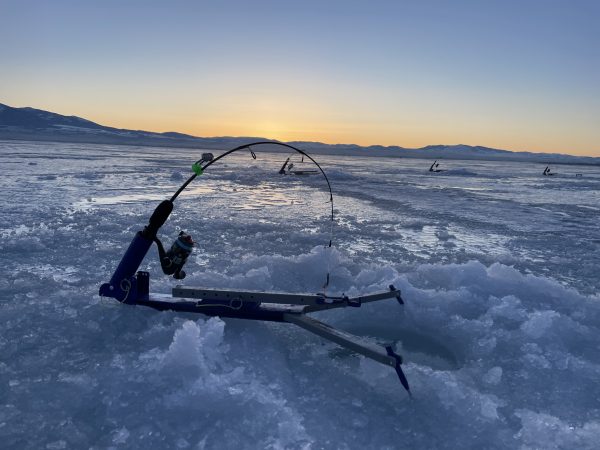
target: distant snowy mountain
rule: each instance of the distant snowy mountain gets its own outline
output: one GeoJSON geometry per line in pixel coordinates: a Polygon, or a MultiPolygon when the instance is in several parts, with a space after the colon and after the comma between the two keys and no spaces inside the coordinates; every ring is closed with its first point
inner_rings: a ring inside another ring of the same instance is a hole
{"type": "Polygon", "coordinates": [[[103,127],[93,122],[74,116],[66,116],[46,111],[28,107],[22,108],[14,108],[6,105],[0,104],[0,127],[4,128],[9,127],[33,130],[38,130],[48,128],[54,126],[69,126],[86,128],[91,129],[99,129],[103,127]]]}
{"type": "Polygon", "coordinates": [[[0,103],[0,139],[13,140],[76,142],[111,144],[161,146],[182,147],[225,148],[246,143],[250,140],[264,140],[264,138],[246,137],[232,137],[200,138],[177,132],[170,132],[160,133],[137,130],[120,129],[101,125],[91,121],[75,116],[68,116],[28,107],[22,108],[15,108],[0,103]]]}
{"type": "Polygon", "coordinates": [[[417,157],[435,159],[466,159],[489,160],[521,161],[536,162],[547,164],[587,164],[600,165],[600,158],[569,155],[568,154],[546,153],[522,152],[511,151],[480,146],[460,145],[432,145],[417,149],[406,149],[402,152],[408,157],[417,157]]]}
{"type": "MultiPolygon", "coordinates": [[[[16,108],[0,104],[0,140],[19,140],[97,143],[123,145],[160,146],[188,148],[225,149],[253,141],[268,140],[260,137],[198,137],[176,132],[168,132],[160,133],[137,130],[120,129],[106,126],[75,116],[68,116],[28,107],[16,108]]],[[[461,145],[430,145],[422,148],[414,149],[392,146],[375,145],[366,147],[353,144],[330,144],[298,141],[289,143],[315,153],[363,156],[403,157],[431,159],[465,159],[529,161],[551,164],[591,164],[600,165],[600,158],[544,153],[516,152],[479,146],[461,145]]]]}

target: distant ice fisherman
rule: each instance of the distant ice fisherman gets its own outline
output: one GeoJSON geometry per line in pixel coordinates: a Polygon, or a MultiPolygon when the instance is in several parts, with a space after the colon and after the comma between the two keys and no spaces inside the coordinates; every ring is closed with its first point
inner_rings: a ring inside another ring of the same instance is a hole
{"type": "Polygon", "coordinates": [[[430,166],[429,171],[432,172],[441,172],[444,170],[442,169],[438,169],[439,165],[439,162],[438,164],[436,159],[433,164],[430,166]]]}

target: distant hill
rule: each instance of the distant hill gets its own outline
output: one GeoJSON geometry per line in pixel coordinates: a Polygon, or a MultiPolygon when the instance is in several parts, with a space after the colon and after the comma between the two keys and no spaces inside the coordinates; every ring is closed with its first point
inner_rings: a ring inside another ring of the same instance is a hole
{"type": "Polygon", "coordinates": [[[0,103],[0,139],[11,140],[74,142],[125,145],[155,146],[174,147],[220,149],[243,144],[251,140],[265,140],[264,138],[248,137],[230,137],[200,138],[181,133],[173,132],[158,133],[139,130],[120,129],[101,125],[91,121],[75,116],[66,116],[51,112],[28,107],[16,108],[0,103]]]}
{"type": "MultiPolygon", "coordinates": [[[[138,130],[121,129],[104,126],[76,116],[68,116],[29,107],[15,108],[0,103],[0,140],[19,140],[73,142],[124,145],[155,146],[212,149],[227,149],[250,142],[270,139],[259,137],[198,137],[176,132],[168,132],[160,133],[138,130]]],[[[600,165],[600,158],[544,153],[516,152],[479,146],[459,145],[431,145],[421,148],[413,149],[396,146],[362,146],[351,144],[330,144],[298,141],[289,143],[314,153],[362,156],[403,157],[433,159],[464,159],[530,161],[543,163],[584,164],[600,165]]]]}

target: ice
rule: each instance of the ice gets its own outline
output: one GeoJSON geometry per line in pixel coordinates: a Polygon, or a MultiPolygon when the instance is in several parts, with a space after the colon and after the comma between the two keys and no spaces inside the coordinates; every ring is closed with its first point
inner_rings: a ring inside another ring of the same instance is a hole
{"type": "Polygon", "coordinates": [[[489,384],[496,385],[500,383],[502,378],[502,368],[500,367],[492,367],[482,378],[484,382],[489,384]]]}
{"type": "Polygon", "coordinates": [[[596,449],[598,446],[598,435],[600,432],[600,421],[595,420],[576,425],[566,423],[558,418],[544,413],[537,413],[527,410],[518,410],[515,415],[521,419],[522,427],[518,434],[523,443],[525,448],[566,449],[570,448],[585,449],[596,449]]]}
{"type": "Polygon", "coordinates": [[[177,171],[173,171],[170,177],[170,180],[175,181],[184,181],[184,177],[183,172],[175,170],[177,171]]]}
{"type": "Polygon", "coordinates": [[[211,318],[201,327],[191,321],[187,321],[183,323],[182,328],[176,331],[173,341],[164,356],[164,365],[168,367],[196,367],[201,372],[203,376],[210,376],[212,370],[226,348],[221,348],[225,323],[217,318],[211,318]]]}
{"type": "MultiPolygon", "coordinates": [[[[127,245],[162,199],[169,198],[187,177],[202,151],[78,144],[14,142],[0,142],[1,166],[0,262],[6,273],[0,279],[0,437],[3,448],[315,448],[596,448],[600,438],[600,299],[598,292],[600,173],[595,166],[553,167],[561,176],[544,178],[538,164],[444,160],[445,172],[429,175],[430,160],[318,156],[333,185],[336,222],[330,250],[330,203],[326,184],[321,176],[299,177],[277,175],[285,156],[256,149],[257,161],[244,151],[216,163],[185,190],[159,236],[169,246],[181,229],[192,234],[199,244],[186,266],[186,285],[318,293],[330,271],[330,294],[356,295],[386,289],[391,283],[403,291],[404,307],[393,300],[316,314],[318,319],[381,344],[391,344],[401,354],[414,397],[410,401],[392,369],[356,355],[290,325],[169,313],[122,305],[97,296],[98,286],[109,279],[127,245]]],[[[161,275],[156,250],[152,248],[142,267],[152,273],[152,291],[167,293],[178,282],[161,275]]]]}
{"type": "Polygon", "coordinates": [[[537,311],[530,314],[528,320],[521,325],[521,328],[525,334],[534,339],[538,339],[551,329],[554,319],[561,317],[556,311],[537,311]]]}

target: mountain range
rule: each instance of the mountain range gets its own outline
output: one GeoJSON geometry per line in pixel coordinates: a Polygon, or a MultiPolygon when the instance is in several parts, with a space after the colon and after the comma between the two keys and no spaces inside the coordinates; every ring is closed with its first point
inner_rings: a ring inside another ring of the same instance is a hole
{"type": "MultiPolygon", "coordinates": [[[[245,143],[270,139],[261,137],[198,137],[176,132],[167,132],[161,133],[139,130],[122,129],[104,126],[80,117],[63,115],[30,107],[16,108],[0,103],[0,140],[56,141],[124,145],[155,146],[226,150],[245,143]]],[[[516,152],[479,146],[461,145],[431,145],[420,148],[405,148],[397,146],[362,146],[351,144],[328,144],[317,142],[294,141],[288,143],[313,153],[365,156],[396,157],[408,157],[430,159],[465,159],[530,161],[543,163],[584,164],[600,165],[600,158],[548,153],[516,152]]]]}

